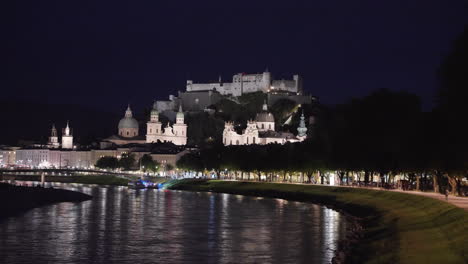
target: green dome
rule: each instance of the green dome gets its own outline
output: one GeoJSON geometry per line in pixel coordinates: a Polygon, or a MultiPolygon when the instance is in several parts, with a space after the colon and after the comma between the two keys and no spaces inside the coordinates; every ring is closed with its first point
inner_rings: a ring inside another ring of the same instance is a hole
{"type": "Polygon", "coordinates": [[[177,112],[176,118],[184,118],[184,113],[182,112],[177,112]]]}

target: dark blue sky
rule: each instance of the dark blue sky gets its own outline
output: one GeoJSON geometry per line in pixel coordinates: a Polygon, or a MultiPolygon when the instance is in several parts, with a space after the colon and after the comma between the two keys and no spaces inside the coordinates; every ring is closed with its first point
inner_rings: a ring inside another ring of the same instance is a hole
{"type": "Polygon", "coordinates": [[[13,5],[3,10],[3,39],[2,60],[4,68],[0,82],[2,89],[0,98],[17,98],[35,101],[79,104],[114,111],[123,111],[128,101],[138,109],[149,106],[153,99],[165,99],[167,95],[184,89],[187,77],[196,81],[216,80],[220,74],[227,81],[236,72],[261,72],[267,67],[275,76],[289,78],[296,72],[303,76],[306,91],[317,96],[326,104],[340,103],[350,98],[364,95],[379,88],[410,91],[421,96],[426,107],[431,103],[437,85],[436,71],[442,59],[450,49],[453,41],[462,31],[464,24],[468,24],[467,2],[462,0],[364,1],[335,0],[323,1],[135,1],[13,1],[13,5]]]}

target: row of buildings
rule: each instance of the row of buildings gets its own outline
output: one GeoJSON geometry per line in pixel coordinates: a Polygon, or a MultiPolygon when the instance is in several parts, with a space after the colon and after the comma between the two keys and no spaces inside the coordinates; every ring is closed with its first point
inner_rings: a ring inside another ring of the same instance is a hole
{"type": "Polygon", "coordinates": [[[144,155],[148,153],[154,160],[163,165],[170,165],[175,167],[178,160],[182,156],[189,151],[184,149],[162,144],[160,147],[153,148],[138,146],[128,146],[112,149],[75,150],[58,149],[50,148],[11,148],[5,147],[0,149],[0,167],[10,167],[8,166],[31,168],[75,168],[92,169],[98,160],[103,157],[113,157],[120,159],[121,155],[132,153],[137,161],[144,155]]]}
{"type": "MultiPolygon", "coordinates": [[[[124,116],[118,123],[117,134],[112,135],[100,141],[99,149],[83,150],[73,144],[73,132],[68,123],[62,131],[61,141],[54,125],[52,127],[49,140],[47,145],[35,145],[24,148],[0,148],[0,166],[51,167],[62,168],[66,167],[91,168],[95,165],[98,159],[107,156],[112,156],[117,158],[126,153],[133,153],[137,160],[147,153],[160,163],[175,165],[176,161],[186,152],[185,148],[188,137],[184,110],[191,111],[203,110],[208,106],[217,102],[223,98],[228,98],[235,101],[237,97],[247,93],[260,92],[266,93],[268,100],[264,102],[262,111],[257,114],[255,119],[248,121],[246,129],[239,131],[232,122],[226,122],[223,133],[223,145],[233,145],[268,144],[273,143],[284,144],[288,142],[300,142],[306,139],[306,128],[303,114],[296,135],[292,133],[275,131],[275,120],[273,114],[267,110],[271,101],[281,98],[288,98],[300,104],[312,102],[312,97],[303,95],[302,80],[298,75],[294,75],[292,80],[273,80],[269,71],[258,74],[246,74],[242,73],[234,75],[231,82],[227,83],[221,81],[208,83],[195,83],[191,80],[187,81],[186,91],[179,94],[179,98],[171,96],[170,101],[157,101],[153,104],[149,119],[146,123],[146,135],[139,135],[140,128],[138,120],[134,118],[130,105],[126,109],[124,116]],[[160,114],[164,114],[170,120],[175,120],[164,125],[160,121],[160,114]],[[155,145],[164,147],[155,149],[155,145]]],[[[201,126],[204,124],[191,124],[201,126]]]]}

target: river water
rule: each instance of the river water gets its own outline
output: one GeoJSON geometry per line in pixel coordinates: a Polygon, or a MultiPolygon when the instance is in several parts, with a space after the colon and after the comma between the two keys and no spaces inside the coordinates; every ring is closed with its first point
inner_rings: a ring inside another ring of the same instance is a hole
{"type": "Polygon", "coordinates": [[[93,195],[93,200],[80,203],[61,203],[33,209],[19,216],[7,218],[0,222],[0,263],[182,263],[330,263],[337,246],[337,241],[345,235],[346,220],[340,213],[318,205],[275,199],[259,198],[236,195],[159,190],[132,190],[125,187],[106,187],[72,184],[55,184],[56,187],[76,190],[93,195]]]}

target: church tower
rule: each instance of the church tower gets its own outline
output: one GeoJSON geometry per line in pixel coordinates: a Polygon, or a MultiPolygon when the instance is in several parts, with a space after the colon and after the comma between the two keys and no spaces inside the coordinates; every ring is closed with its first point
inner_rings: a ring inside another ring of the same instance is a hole
{"type": "Polygon", "coordinates": [[[187,126],[184,122],[184,114],[182,110],[182,105],[179,105],[179,110],[176,116],[176,122],[173,126],[173,131],[175,135],[175,137],[173,143],[177,145],[186,145],[187,141],[187,126]]]}
{"type": "Polygon", "coordinates": [[[157,107],[156,102],[154,102],[153,107],[151,111],[150,117],[150,121],[148,122],[147,123],[147,127],[146,142],[148,143],[157,142],[158,138],[162,133],[162,125],[159,121],[159,112],[157,111],[157,107]]]}
{"type": "Polygon", "coordinates": [[[297,127],[298,133],[297,138],[301,141],[305,140],[307,136],[307,134],[306,134],[308,129],[307,128],[305,125],[305,119],[303,111],[300,118],[300,123],[298,129],[297,127]]]}
{"type": "Polygon", "coordinates": [[[65,149],[72,149],[73,147],[73,141],[72,130],[70,129],[68,121],[67,120],[67,125],[65,129],[63,129],[62,136],[62,148],[65,149]]]}
{"type": "Polygon", "coordinates": [[[49,141],[48,143],[49,147],[54,148],[58,148],[60,145],[58,140],[58,136],[57,129],[56,130],[54,123],[52,126],[51,132],[51,136],[49,137],[49,141]]]}

